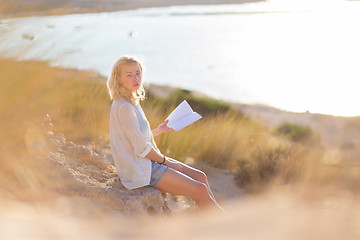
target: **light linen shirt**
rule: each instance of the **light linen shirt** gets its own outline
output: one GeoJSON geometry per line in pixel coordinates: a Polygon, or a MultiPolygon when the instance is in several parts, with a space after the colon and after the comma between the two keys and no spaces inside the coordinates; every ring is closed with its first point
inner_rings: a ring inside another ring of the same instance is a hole
{"type": "Polygon", "coordinates": [[[153,147],[156,151],[160,152],[157,147],[148,121],[140,105],[140,104],[133,105],[121,98],[113,101],[110,113],[110,142],[112,154],[117,171],[123,185],[128,189],[133,189],[149,185],[151,176],[151,160],[145,157],[153,147]]]}

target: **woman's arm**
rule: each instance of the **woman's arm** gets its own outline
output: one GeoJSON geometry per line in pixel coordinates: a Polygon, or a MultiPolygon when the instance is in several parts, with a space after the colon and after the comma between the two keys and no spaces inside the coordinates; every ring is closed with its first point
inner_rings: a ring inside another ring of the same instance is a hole
{"type": "Polygon", "coordinates": [[[167,166],[181,172],[182,168],[181,164],[177,162],[170,158],[166,157],[160,153],[154,150],[154,148],[152,148],[148,154],[146,155],[146,159],[147,158],[153,161],[161,164],[162,163],[167,166]],[[166,160],[164,161],[164,156],[166,160]]]}
{"type": "Polygon", "coordinates": [[[152,147],[152,144],[144,138],[144,136],[140,129],[139,123],[137,117],[137,115],[134,109],[130,103],[124,103],[118,107],[114,113],[114,122],[120,126],[111,128],[110,131],[114,131],[115,135],[118,134],[125,134],[136,156],[143,158],[149,153],[152,147]]]}
{"type": "Polygon", "coordinates": [[[152,130],[153,136],[157,136],[157,135],[171,131],[175,130],[167,126],[168,120],[166,120],[166,121],[158,126],[158,128],[152,130]]]}

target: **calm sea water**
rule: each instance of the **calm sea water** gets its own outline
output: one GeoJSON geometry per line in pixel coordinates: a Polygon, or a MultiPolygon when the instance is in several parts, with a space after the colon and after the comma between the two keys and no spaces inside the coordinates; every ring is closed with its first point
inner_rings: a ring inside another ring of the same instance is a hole
{"type": "Polygon", "coordinates": [[[146,81],[152,83],[175,86],[202,92],[216,98],[247,103],[260,103],[291,111],[301,112],[305,111],[344,116],[360,116],[360,96],[356,87],[360,77],[360,33],[358,25],[360,21],[360,2],[350,2],[330,0],[326,1],[315,0],[311,1],[274,0],[268,2],[236,5],[178,6],[163,8],[154,8],[108,13],[23,18],[0,21],[0,52],[2,56],[24,59],[39,59],[48,60],[54,65],[84,69],[92,69],[105,76],[109,75],[113,62],[123,54],[132,54],[141,58],[146,66],[146,81]]]}

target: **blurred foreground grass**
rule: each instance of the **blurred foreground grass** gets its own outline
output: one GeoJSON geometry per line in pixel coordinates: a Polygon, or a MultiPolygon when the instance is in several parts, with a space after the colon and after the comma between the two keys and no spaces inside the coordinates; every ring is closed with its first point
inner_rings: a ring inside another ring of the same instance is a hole
{"type": "Polygon", "coordinates": [[[54,68],[49,67],[48,63],[27,61],[21,62],[10,60],[0,60],[0,87],[1,95],[0,112],[1,118],[0,129],[1,133],[0,138],[0,185],[11,195],[22,195],[25,199],[27,194],[42,195],[41,181],[52,181],[48,179],[41,179],[42,171],[53,171],[46,168],[46,162],[42,162],[31,155],[33,148],[32,143],[24,140],[38,138],[37,133],[32,131],[31,125],[40,125],[47,113],[52,117],[55,132],[62,132],[70,139],[78,142],[82,138],[88,141],[97,141],[101,138],[106,138],[108,126],[108,111],[109,101],[103,84],[97,81],[97,75],[92,72],[80,72],[75,70],[54,68]]]}
{"type": "MultiPolygon", "coordinates": [[[[320,190],[343,188],[345,183],[349,191],[357,191],[359,187],[358,181],[360,174],[358,168],[353,168],[351,174],[344,168],[338,165],[324,164],[324,159],[329,157],[315,133],[309,128],[286,123],[274,130],[266,128],[237,110],[233,109],[226,103],[203,97],[197,97],[188,90],[179,90],[171,93],[167,98],[158,98],[148,91],[148,98],[142,104],[152,127],[158,126],[178,104],[185,98],[204,118],[180,131],[161,135],[156,140],[160,149],[168,155],[181,161],[205,162],[212,166],[228,169],[236,174],[236,181],[238,185],[252,191],[257,191],[270,186],[277,186],[295,182],[312,189],[320,190]]],[[[100,150],[99,141],[108,142],[108,129],[109,113],[111,102],[108,96],[105,83],[106,79],[90,71],[82,71],[50,67],[47,62],[31,61],[18,61],[1,59],[0,64],[0,112],[1,116],[0,131],[0,167],[1,187],[11,193],[22,191],[37,191],[40,196],[42,189],[33,185],[38,174],[35,169],[41,169],[43,163],[38,163],[36,159],[29,156],[29,149],[24,138],[30,125],[41,123],[46,113],[51,116],[55,132],[63,133],[67,139],[80,143],[92,144],[94,150],[100,150]]]]}

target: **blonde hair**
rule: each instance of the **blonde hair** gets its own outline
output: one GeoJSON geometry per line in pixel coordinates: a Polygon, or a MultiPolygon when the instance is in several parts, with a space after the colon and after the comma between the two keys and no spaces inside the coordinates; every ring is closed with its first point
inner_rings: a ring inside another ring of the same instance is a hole
{"type": "Polygon", "coordinates": [[[123,56],[118,60],[117,60],[113,66],[111,74],[108,79],[107,82],[107,86],[110,97],[112,100],[116,100],[120,98],[123,98],[129,102],[134,105],[135,104],[140,100],[146,99],[145,98],[145,90],[142,84],[138,90],[134,92],[131,92],[124,87],[117,78],[117,76],[121,76],[121,66],[125,64],[134,63],[135,63],[139,66],[141,73],[142,78],[143,76],[143,67],[140,61],[134,57],[130,56],[123,56]]]}

